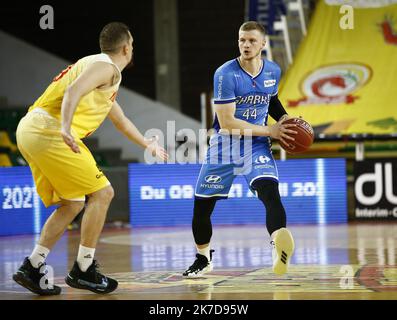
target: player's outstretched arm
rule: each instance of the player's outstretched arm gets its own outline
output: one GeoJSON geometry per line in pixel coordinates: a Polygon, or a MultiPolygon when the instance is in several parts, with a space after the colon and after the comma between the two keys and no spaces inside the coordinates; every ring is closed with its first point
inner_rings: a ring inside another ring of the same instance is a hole
{"type": "Polygon", "coordinates": [[[61,108],[61,122],[62,126],[61,131],[62,136],[66,144],[76,153],[81,153],[71,133],[71,126],[74,113],[79,102],[82,97],[97,88],[112,84],[111,83],[114,75],[114,69],[112,65],[102,62],[95,62],[83,72],[80,75],[65,91],[61,108]]]}
{"type": "Polygon", "coordinates": [[[144,148],[148,148],[152,153],[158,157],[163,160],[168,160],[168,155],[164,148],[159,145],[156,139],[147,139],[143,137],[143,136],[136,127],[125,115],[122,109],[119,104],[115,101],[110,112],[109,113],[108,117],[119,132],[120,132],[124,135],[131,141],[144,148]]]}
{"type": "Polygon", "coordinates": [[[282,121],[270,126],[265,126],[255,125],[243,120],[235,118],[234,114],[235,114],[236,105],[233,101],[233,103],[221,104],[215,104],[215,110],[220,124],[221,130],[225,131],[226,130],[231,134],[245,135],[244,130],[251,130],[253,136],[269,136],[275,139],[278,139],[288,144],[287,139],[292,141],[295,139],[287,134],[295,134],[295,131],[288,129],[297,126],[293,124],[283,124],[282,121]]]}

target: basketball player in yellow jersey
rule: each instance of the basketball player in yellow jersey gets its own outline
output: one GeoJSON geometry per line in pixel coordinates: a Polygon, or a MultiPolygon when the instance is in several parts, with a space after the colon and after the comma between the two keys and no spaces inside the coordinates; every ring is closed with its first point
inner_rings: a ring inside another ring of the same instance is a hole
{"type": "Polygon", "coordinates": [[[66,228],[85,205],[85,197],[88,196],[88,201],[82,221],[81,232],[81,240],[77,259],[65,280],[68,285],[75,288],[85,289],[98,293],[108,293],[117,289],[117,281],[105,276],[99,272],[94,256],[96,245],[104,224],[108,208],[115,192],[108,180],[99,168],[90,152],[81,140],[94,132],[107,117],[112,121],[116,128],[133,142],[149,150],[163,160],[168,158],[166,151],[153,140],[146,140],[130,120],[126,118],[115,98],[121,81],[121,71],[133,62],[133,39],[127,26],[121,23],[114,22],[105,26],[101,32],[99,41],[102,53],[82,58],[78,62],[61,72],[43,94],[30,108],[26,116],[21,120],[17,129],[17,143],[20,151],[29,164],[35,181],[37,192],[46,206],[59,205],[46,222],[43,228],[39,241],[30,256],[26,257],[22,265],[12,278],[22,286],[37,294],[44,295],[60,294],[61,288],[45,282],[43,265],[51,249],[63,234],[66,228]]]}

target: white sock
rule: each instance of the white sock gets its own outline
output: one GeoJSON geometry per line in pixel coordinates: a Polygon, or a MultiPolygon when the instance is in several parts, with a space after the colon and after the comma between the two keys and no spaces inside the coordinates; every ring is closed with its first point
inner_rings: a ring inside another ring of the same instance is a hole
{"type": "Polygon", "coordinates": [[[92,264],[94,256],[95,250],[95,248],[90,248],[80,245],[77,259],[77,262],[81,271],[84,272],[86,272],[90,265],[92,264]]]}
{"type": "Polygon", "coordinates": [[[29,257],[29,259],[31,263],[34,268],[37,268],[44,263],[50,251],[48,248],[42,246],[37,244],[34,249],[32,253],[29,257]]]}
{"type": "Polygon", "coordinates": [[[273,233],[272,233],[270,237],[271,237],[271,243],[275,241],[274,240],[277,234],[280,229],[275,230],[273,233]]]}
{"type": "Polygon", "coordinates": [[[197,248],[198,253],[205,256],[208,260],[208,261],[212,260],[210,258],[210,247],[209,245],[206,247],[201,249],[197,248]]]}

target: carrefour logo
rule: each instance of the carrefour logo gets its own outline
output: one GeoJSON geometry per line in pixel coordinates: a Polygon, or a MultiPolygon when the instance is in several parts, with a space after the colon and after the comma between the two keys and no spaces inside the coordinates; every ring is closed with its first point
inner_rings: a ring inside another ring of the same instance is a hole
{"type": "Polygon", "coordinates": [[[218,183],[222,181],[222,178],[220,176],[216,175],[209,175],[205,177],[205,181],[208,183],[218,183]]]}
{"type": "Polygon", "coordinates": [[[371,79],[372,71],[369,66],[359,63],[339,63],[341,64],[336,64],[318,67],[303,78],[301,82],[301,87],[302,97],[296,100],[288,100],[288,107],[296,107],[302,105],[337,104],[344,103],[351,104],[359,97],[352,94],[367,83],[371,79]]]}
{"type": "Polygon", "coordinates": [[[269,157],[265,156],[259,156],[255,161],[255,163],[266,163],[270,161],[271,159],[269,157]]]}

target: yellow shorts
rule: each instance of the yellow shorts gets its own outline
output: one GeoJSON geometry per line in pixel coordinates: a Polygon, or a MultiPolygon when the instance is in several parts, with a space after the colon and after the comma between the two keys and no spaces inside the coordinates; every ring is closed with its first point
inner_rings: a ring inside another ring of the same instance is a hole
{"type": "Polygon", "coordinates": [[[64,141],[60,133],[61,124],[58,120],[39,110],[29,112],[19,123],[16,134],[18,148],[28,163],[31,169],[38,194],[46,207],[59,203],[61,199],[80,201],[84,201],[86,195],[90,194],[110,185],[109,181],[101,170],[97,165],[91,153],[81,140],[74,135],[76,142],[80,149],[81,153],[74,153],[64,141]]]}

